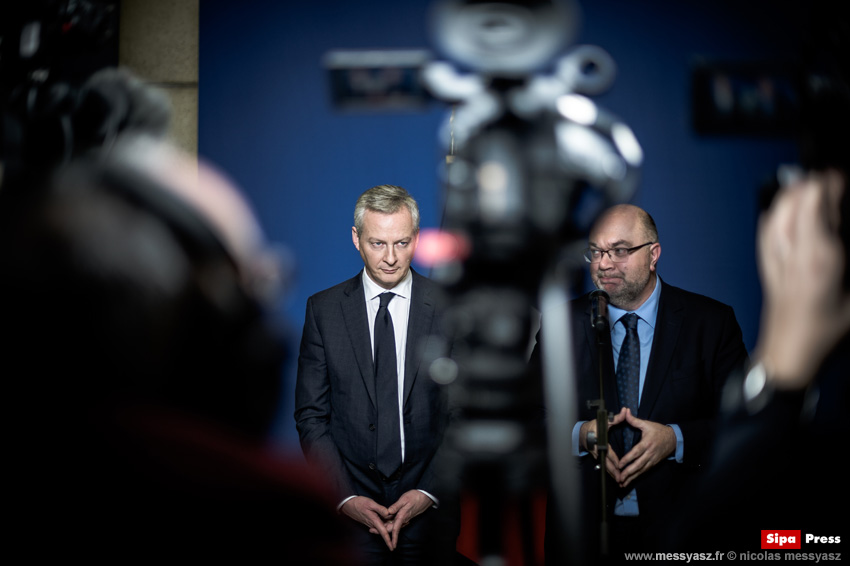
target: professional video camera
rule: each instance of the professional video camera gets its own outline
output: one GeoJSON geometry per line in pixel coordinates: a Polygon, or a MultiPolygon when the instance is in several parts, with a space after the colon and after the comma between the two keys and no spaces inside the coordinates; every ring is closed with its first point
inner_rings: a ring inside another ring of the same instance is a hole
{"type": "Polygon", "coordinates": [[[0,9],[0,160],[6,193],[13,190],[10,186],[22,176],[46,171],[69,158],[75,149],[96,141],[87,139],[93,132],[85,132],[78,124],[91,122],[90,117],[75,120],[74,115],[79,109],[81,87],[97,70],[116,66],[118,61],[118,0],[33,0],[25,2],[5,2],[0,9]]]}
{"type": "Polygon", "coordinates": [[[432,276],[450,291],[446,354],[433,353],[430,376],[449,387],[460,414],[447,433],[445,463],[459,490],[478,497],[483,557],[502,554],[500,531],[506,507],[526,511],[536,489],[549,482],[564,525],[566,548],[581,550],[575,502],[578,483],[567,449],[576,409],[567,302],[580,279],[582,238],[604,207],[629,200],[636,186],[643,151],[629,127],[587,98],[610,88],[616,66],[605,50],[585,44],[563,51],[573,41],[580,22],[579,6],[573,0],[484,2],[472,0],[443,0],[432,5],[430,26],[441,60],[427,51],[333,51],[326,58],[334,103],[345,110],[419,108],[436,99],[453,107],[439,134],[448,158],[443,173],[444,217],[439,235],[422,234],[419,245],[440,250],[432,260],[432,276]],[[533,334],[535,306],[545,310],[544,333],[562,347],[543,350],[544,383],[535,383],[526,370],[527,351],[533,334]],[[544,397],[547,419],[541,418],[544,397]]]}

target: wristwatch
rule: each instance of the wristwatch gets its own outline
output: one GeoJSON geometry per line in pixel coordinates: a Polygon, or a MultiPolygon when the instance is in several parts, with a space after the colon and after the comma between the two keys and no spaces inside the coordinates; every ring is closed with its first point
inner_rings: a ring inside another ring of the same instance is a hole
{"type": "Polygon", "coordinates": [[[743,383],[743,398],[744,404],[750,414],[754,414],[762,410],[772,398],[774,394],[774,388],[768,379],[766,370],[762,361],[759,361],[753,365],[747,373],[743,383]]]}

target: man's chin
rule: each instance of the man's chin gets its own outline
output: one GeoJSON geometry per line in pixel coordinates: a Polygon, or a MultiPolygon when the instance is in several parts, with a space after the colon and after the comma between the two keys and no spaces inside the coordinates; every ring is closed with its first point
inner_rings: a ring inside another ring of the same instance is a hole
{"type": "Polygon", "coordinates": [[[619,294],[622,284],[621,280],[609,280],[606,282],[600,281],[596,281],[597,288],[606,291],[613,299],[613,296],[619,294]]]}
{"type": "Polygon", "coordinates": [[[373,280],[380,286],[385,289],[391,289],[397,285],[402,278],[398,276],[398,272],[389,276],[381,272],[373,276],[373,280]]]}
{"type": "Polygon", "coordinates": [[[621,308],[619,305],[623,304],[628,301],[627,293],[624,290],[619,284],[604,284],[598,285],[598,288],[607,292],[609,296],[609,301],[611,305],[621,308]]]}

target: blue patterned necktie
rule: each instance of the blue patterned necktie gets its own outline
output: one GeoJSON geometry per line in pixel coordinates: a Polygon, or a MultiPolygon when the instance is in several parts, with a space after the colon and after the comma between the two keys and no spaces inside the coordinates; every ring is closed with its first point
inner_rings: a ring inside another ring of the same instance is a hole
{"type": "MultiPolygon", "coordinates": [[[[639,317],[633,313],[628,313],[619,319],[626,329],[626,334],[620,349],[616,374],[616,378],[620,407],[629,407],[633,416],[637,416],[639,400],[640,356],[640,344],[637,332],[637,325],[639,317]]],[[[624,448],[623,455],[629,452],[633,446],[634,430],[627,425],[623,430],[624,448]]]]}
{"type": "Polygon", "coordinates": [[[395,294],[390,292],[386,292],[380,295],[380,305],[376,316],[374,331],[375,352],[374,356],[375,368],[375,386],[377,394],[378,425],[377,430],[377,468],[384,476],[391,477],[401,464],[401,447],[399,421],[397,362],[394,329],[391,315],[387,307],[395,294]]]}

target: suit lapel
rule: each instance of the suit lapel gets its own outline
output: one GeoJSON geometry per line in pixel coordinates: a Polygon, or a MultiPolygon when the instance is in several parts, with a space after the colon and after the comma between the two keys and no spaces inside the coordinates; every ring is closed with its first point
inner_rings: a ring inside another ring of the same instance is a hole
{"type": "Polygon", "coordinates": [[[418,373],[422,358],[420,349],[424,346],[424,341],[429,336],[436,308],[436,300],[426,279],[412,271],[413,278],[411,290],[411,296],[405,354],[405,366],[403,400],[405,406],[418,373]]]}
{"type": "Polygon", "coordinates": [[[374,377],[374,369],[370,335],[365,302],[365,293],[362,283],[362,272],[351,280],[345,290],[345,296],[342,301],[341,306],[348,336],[350,337],[358,368],[372,404],[376,407],[376,397],[374,377]]]}
{"type": "Polygon", "coordinates": [[[638,413],[638,417],[644,419],[649,418],[669,373],[669,369],[684,319],[685,309],[672,287],[666,284],[661,292],[654,336],[638,413]]]}

